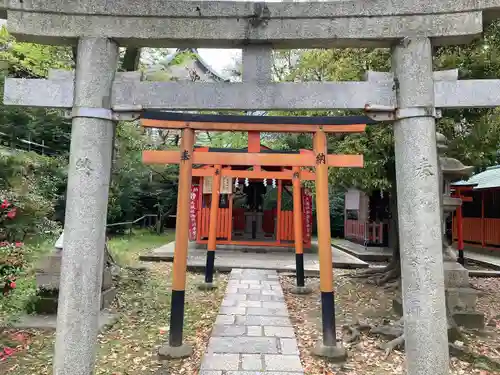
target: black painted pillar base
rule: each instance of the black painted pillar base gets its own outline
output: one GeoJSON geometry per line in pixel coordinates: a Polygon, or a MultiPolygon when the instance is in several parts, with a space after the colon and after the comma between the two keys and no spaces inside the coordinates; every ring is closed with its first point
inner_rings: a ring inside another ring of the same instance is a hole
{"type": "Polygon", "coordinates": [[[323,337],[312,350],[313,354],[321,357],[325,357],[334,362],[342,362],[346,360],[347,356],[346,350],[339,344],[337,346],[335,320],[335,315],[334,292],[321,292],[322,312],[322,317],[323,337]]]}
{"type": "Polygon", "coordinates": [[[322,321],[323,341],[324,346],[336,346],[336,337],[335,314],[334,294],[332,290],[332,292],[321,292],[322,321]]]}
{"type": "Polygon", "coordinates": [[[170,322],[169,341],[168,345],[164,345],[157,351],[160,358],[164,359],[189,357],[193,351],[192,347],[183,343],[183,333],[184,313],[185,291],[173,290],[171,300],[171,313],[170,322]]]}
{"type": "Polygon", "coordinates": [[[312,293],[312,289],[306,286],[305,285],[304,257],[303,254],[296,254],[296,286],[290,289],[290,293],[298,295],[304,295],[312,293]]]}
{"type": "Polygon", "coordinates": [[[182,346],[183,342],[183,333],[184,311],[185,295],[185,291],[172,290],[171,305],[170,327],[169,336],[169,345],[173,347],[177,347],[182,346]]]}
{"type": "Polygon", "coordinates": [[[298,254],[297,252],[296,257],[296,279],[297,287],[304,287],[305,285],[305,281],[304,260],[304,255],[302,254],[298,254]]]}
{"type": "Polygon", "coordinates": [[[457,259],[458,263],[462,265],[463,267],[465,264],[464,252],[463,250],[459,250],[458,253],[458,257],[457,259]]]}
{"type": "Polygon", "coordinates": [[[215,260],[215,251],[207,251],[206,265],[205,272],[205,283],[210,284],[214,283],[213,282],[213,276],[215,260]]]}

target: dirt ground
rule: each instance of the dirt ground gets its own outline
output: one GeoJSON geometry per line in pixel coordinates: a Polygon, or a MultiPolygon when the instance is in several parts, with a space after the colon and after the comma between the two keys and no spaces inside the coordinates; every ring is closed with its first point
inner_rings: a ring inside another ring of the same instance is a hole
{"type": "MultiPolygon", "coordinates": [[[[215,291],[206,292],[198,290],[196,285],[204,280],[202,274],[187,273],[184,333],[184,341],[193,345],[194,353],[189,359],[162,362],[158,360],[156,354],[159,346],[168,341],[172,263],[160,263],[148,264],[137,261],[138,255],[165,242],[165,237],[158,238],[148,235],[114,240],[110,247],[120,264],[147,267],[145,271],[140,272],[123,270],[117,285],[118,293],[112,309],[119,317],[118,321],[98,337],[98,350],[95,375],[141,375],[145,374],[162,375],[193,375],[197,373],[216,317],[223,297],[228,276],[223,274],[215,276],[220,287],[215,291]]],[[[0,356],[0,374],[13,375],[37,375],[52,374],[53,349],[55,333],[30,330],[7,329],[0,332],[0,353],[7,348],[7,355],[0,356]]]]}
{"type": "MultiPolygon", "coordinates": [[[[309,278],[307,283],[315,290],[312,294],[305,296],[290,295],[289,289],[295,284],[295,278],[282,275],[281,280],[291,319],[297,335],[302,362],[306,375],[396,375],[405,374],[405,357],[403,351],[395,350],[385,359],[385,351],[377,348],[377,345],[389,340],[363,333],[360,341],[352,344],[344,344],[350,356],[346,363],[340,366],[311,355],[310,350],[321,336],[321,311],[319,289],[319,279],[309,278]]],[[[335,279],[337,337],[342,337],[342,325],[358,322],[373,324],[380,324],[383,319],[396,320],[400,318],[392,312],[392,302],[395,292],[389,292],[378,286],[365,284],[359,279],[353,279],[348,276],[354,271],[338,271],[335,279]]],[[[472,285],[483,292],[479,299],[477,309],[485,314],[488,325],[483,332],[463,331],[465,345],[479,355],[485,356],[500,363],[500,279],[492,278],[490,279],[472,279],[472,285]]],[[[492,366],[486,361],[476,358],[470,362],[465,362],[452,357],[450,361],[450,375],[481,375],[500,374],[500,371],[491,370],[492,366]]]]}

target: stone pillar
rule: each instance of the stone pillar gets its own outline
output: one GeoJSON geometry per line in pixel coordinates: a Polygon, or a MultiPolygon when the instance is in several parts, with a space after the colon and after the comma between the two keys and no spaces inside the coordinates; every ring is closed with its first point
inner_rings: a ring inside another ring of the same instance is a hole
{"type": "Polygon", "coordinates": [[[402,289],[406,355],[407,359],[408,375],[443,375],[448,374],[449,363],[442,251],[441,253],[442,239],[438,162],[436,144],[436,133],[435,120],[431,112],[434,106],[434,86],[432,68],[432,49],[429,38],[405,39],[392,50],[392,66],[394,71],[397,102],[400,118],[394,125],[395,148],[402,277],[402,289]]]}
{"type": "Polygon", "coordinates": [[[81,38],[78,44],[78,48],[70,155],[68,178],[64,244],[62,255],[54,365],[54,375],[88,375],[94,373],[94,367],[98,329],[98,316],[100,308],[100,298],[105,241],[105,230],[113,143],[114,123],[111,118],[111,92],[118,61],[118,46],[111,40],[104,38],[81,38]]]}

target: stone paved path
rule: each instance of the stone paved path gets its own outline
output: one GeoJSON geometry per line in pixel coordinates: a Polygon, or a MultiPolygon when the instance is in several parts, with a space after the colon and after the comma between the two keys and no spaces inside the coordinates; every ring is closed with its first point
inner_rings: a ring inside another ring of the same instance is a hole
{"type": "Polygon", "coordinates": [[[276,271],[272,270],[242,269],[232,269],[224,300],[213,328],[211,337],[200,370],[200,375],[304,375],[293,327],[290,322],[281,287],[276,271]]]}

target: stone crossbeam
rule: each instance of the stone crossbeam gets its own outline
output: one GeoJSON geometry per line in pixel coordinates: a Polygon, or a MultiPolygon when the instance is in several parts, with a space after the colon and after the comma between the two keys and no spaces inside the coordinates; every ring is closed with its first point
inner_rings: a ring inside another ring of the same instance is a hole
{"type": "Polygon", "coordinates": [[[420,0],[397,2],[388,0],[368,1],[364,0],[303,3],[260,3],[207,1],[203,2],[146,0],[79,1],[55,0],[48,2],[31,0],[3,2],[3,12],[8,21],[9,30],[19,41],[60,44],[74,44],[80,35],[96,36],[112,38],[124,46],[169,47],[203,47],[232,48],[250,44],[268,43],[275,48],[367,47],[388,47],[395,41],[409,35],[430,37],[435,45],[466,43],[481,34],[484,20],[495,19],[500,5],[500,0],[460,0],[435,3],[429,0],[420,0]]]}
{"type": "MultiPolygon", "coordinates": [[[[310,110],[333,109],[364,109],[367,104],[392,107],[396,105],[393,80],[390,73],[368,72],[368,81],[362,82],[254,83],[153,82],[141,81],[139,72],[118,73],[113,86],[112,106],[117,110],[147,109],[192,110],[290,110],[299,109],[310,110]]],[[[50,73],[49,79],[18,79],[10,78],[6,80],[4,101],[6,105],[47,107],[70,109],[73,105],[74,84],[72,72],[55,71],[50,73]]],[[[455,80],[453,71],[435,72],[434,88],[436,108],[463,108],[500,106],[500,80],[455,80]]]]}
{"type": "MultiPolygon", "coordinates": [[[[50,13],[81,14],[104,16],[129,16],[193,17],[223,17],[246,18],[253,16],[256,4],[260,4],[264,2],[222,1],[148,0],[108,0],[104,2],[99,0],[84,1],[62,0],[43,1],[39,0],[0,0],[0,9],[15,11],[50,13]]],[[[500,10],[500,2],[496,0],[462,0],[444,1],[422,0],[399,1],[389,0],[332,0],[315,3],[294,2],[288,1],[265,4],[270,13],[268,17],[272,19],[289,18],[323,18],[364,16],[368,17],[379,16],[424,14],[442,14],[483,10],[488,13],[500,10]]]]}

